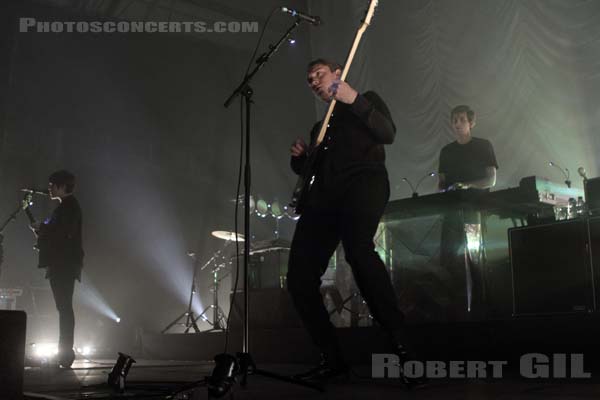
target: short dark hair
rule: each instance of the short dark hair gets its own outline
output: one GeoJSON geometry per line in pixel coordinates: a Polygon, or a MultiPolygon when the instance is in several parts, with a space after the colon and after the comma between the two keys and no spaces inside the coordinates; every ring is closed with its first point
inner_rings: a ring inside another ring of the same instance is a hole
{"type": "Polygon", "coordinates": [[[470,122],[474,122],[475,120],[475,112],[467,105],[458,105],[452,109],[450,116],[451,122],[455,115],[463,113],[466,113],[468,121],[470,122]]]}
{"type": "Polygon", "coordinates": [[[68,171],[63,169],[52,173],[49,178],[49,182],[56,185],[60,187],[62,186],[66,186],[65,190],[67,193],[71,193],[74,191],[76,180],[75,175],[68,171]]]}
{"type": "Polygon", "coordinates": [[[307,72],[309,72],[317,65],[323,65],[329,67],[330,71],[334,72],[339,69],[340,69],[341,71],[342,67],[339,63],[326,59],[322,58],[318,58],[308,63],[307,68],[307,72]]]}

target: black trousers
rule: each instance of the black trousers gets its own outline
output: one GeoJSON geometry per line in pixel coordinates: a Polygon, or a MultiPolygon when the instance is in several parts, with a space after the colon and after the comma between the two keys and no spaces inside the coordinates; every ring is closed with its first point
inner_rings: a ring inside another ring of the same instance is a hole
{"type": "Polygon", "coordinates": [[[59,355],[68,354],[72,353],[74,342],[74,334],[75,320],[73,306],[74,283],[76,278],[68,275],[63,276],[59,275],[50,275],[49,280],[55,302],[59,315],[59,355]]]}
{"type": "Polygon", "coordinates": [[[363,175],[354,181],[350,188],[344,192],[337,207],[307,207],[298,221],[290,250],[287,280],[288,289],[297,310],[315,344],[326,354],[337,350],[337,340],[320,292],[321,277],[340,241],[343,245],[346,258],[352,269],[356,283],[374,318],[387,331],[393,335],[402,328],[404,317],[397,305],[397,299],[388,273],[383,262],[375,251],[373,239],[389,197],[389,185],[386,173],[377,172],[363,175]]]}

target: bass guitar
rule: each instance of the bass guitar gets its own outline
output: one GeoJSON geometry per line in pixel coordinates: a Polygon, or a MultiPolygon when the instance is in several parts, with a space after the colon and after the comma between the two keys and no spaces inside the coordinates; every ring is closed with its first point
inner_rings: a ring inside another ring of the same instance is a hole
{"type": "Polygon", "coordinates": [[[39,228],[36,227],[38,223],[33,215],[31,211],[31,207],[33,204],[32,198],[33,194],[31,193],[27,193],[21,203],[21,206],[27,217],[29,221],[32,230],[36,239],[36,243],[33,247],[34,250],[38,252],[38,266],[41,268],[48,266],[47,255],[47,251],[43,250],[48,246],[44,246],[44,232],[45,224],[40,224],[39,228]]]}

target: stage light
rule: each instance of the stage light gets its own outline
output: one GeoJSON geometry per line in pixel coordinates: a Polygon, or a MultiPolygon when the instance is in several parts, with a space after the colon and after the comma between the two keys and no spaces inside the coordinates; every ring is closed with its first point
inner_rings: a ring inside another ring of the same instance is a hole
{"type": "Polygon", "coordinates": [[[269,206],[267,202],[263,199],[259,199],[256,203],[256,214],[261,217],[263,217],[263,218],[267,216],[269,212],[269,206]]]}
{"type": "Polygon", "coordinates": [[[301,215],[296,215],[293,210],[291,210],[288,206],[284,206],[283,208],[285,216],[293,220],[298,220],[300,216],[301,215]]]}
{"type": "Polygon", "coordinates": [[[212,374],[208,379],[207,384],[209,397],[219,398],[224,396],[235,382],[235,376],[239,369],[236,357],[229,354],[223,353],[217,355],[214,357],[215,365],[212,374]]]}
{"type": "Polygon", "coordinates": [[[277,200],[273,202],[271,206],[271,214],[274,218],[279,219],[283,218],[284,214],[284,212],[281,207],[280,203],[277,200]]]}
{"type": "Polygon", "coordinates": [[[84,304],[104,316],[115,321],[119,318],[99,291],[93,284],[90,276],[83,272],[82,280],[77,291],[75,291],[75,297],[78,303],[84,304]]]}
{"type": "Polygon", "coordinates": [[[75,349],[78,354],[82,354],[81,355],[86,357],[91,355],[95,353],[95,349],[94,347],[90,345],[85,345],[87,346],[79,347],[78,347],[75,349]]]}
{"type": "Polygon", "coordinates": [[[44,359],[48,359],[54,357],[58,354],[58,343],[32,343],[33,355],[35,358],[44,359]]]}
{"type": "Polygon", "coordinates": [[[115,320],[116,323],[120,323],[121,322],[121,318],[119,317],[118,316],[115,320]]]}
{"type": "Polygon", "coordinates": [[[250,196],[250,213],[252,213],[254,212],[256,207],[256,203],[253,196],[250,196]]]}
{"type": "Polygon", "coordinates": [[[119,356],[116,362],[108,376],[108,385],[122,393],[125,389],[126,378],[130,369],[132,364],[136,362],[132,357],[123,353],[119,352],[119,356]]]}
{"type": "Polygon", "coordinates": [[[292,38],[290,38],[289,37],[288,42],[290,45],[294,45],[296,42],[296,40],[292,38]]]}

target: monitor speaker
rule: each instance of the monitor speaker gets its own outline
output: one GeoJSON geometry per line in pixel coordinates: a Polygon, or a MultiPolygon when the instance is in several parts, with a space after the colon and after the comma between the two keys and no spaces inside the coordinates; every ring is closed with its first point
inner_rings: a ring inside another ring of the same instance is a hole
{"type": "Polygon", "coordinates": [[[22,399],[25,350],[26,316],[25,312],[21,311],[10,311],[0,310],[0,398],[9,400],[22,399]]]}
{"type": "Polygon", "coordinates": [[[600,216],[600,177],[596,178],[585,180],[585,189],[586,201],[588,208],[593,216],[600,216]]]}
{"type": "Polygon", "coordinates": [[[588,245],[588,225],[585,219],[574,220],[529,227],[513,228],[509,230],[509,244],[512,272],[513,294],[513,314],[517,316],[522,315],[590,312],[595,310],[593,276],[589,260],[588,245]]]}
{"type": "Polygon", "coordinates": [[[600,217],[594,217],[589,219],[589,232],[590,238],[589,242],[591,263],[594,277],[594,283],[596,290],[596,310],[600,310],[600,303],[598,290],[600,287],[600,217]]]}

